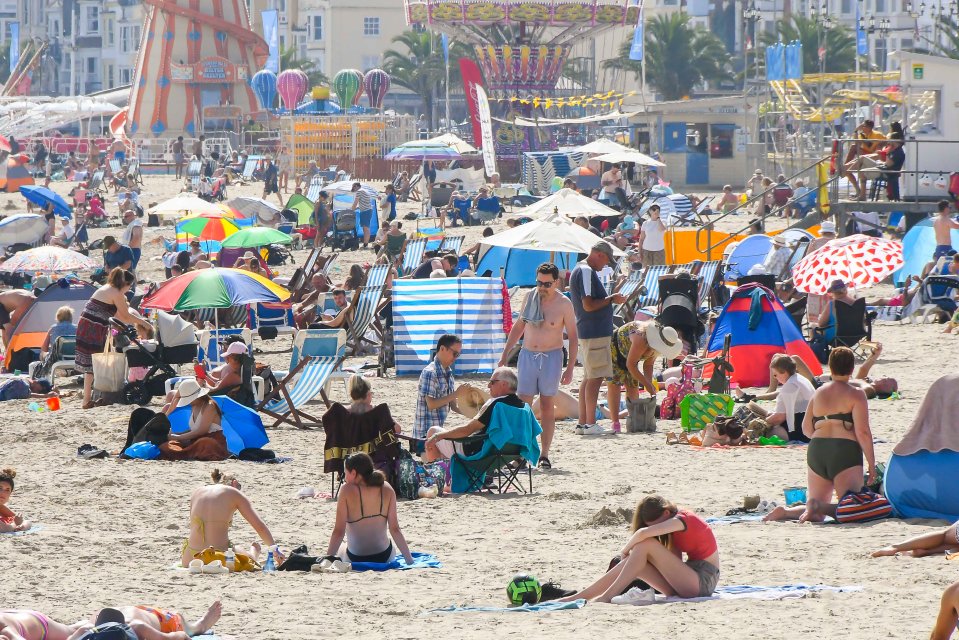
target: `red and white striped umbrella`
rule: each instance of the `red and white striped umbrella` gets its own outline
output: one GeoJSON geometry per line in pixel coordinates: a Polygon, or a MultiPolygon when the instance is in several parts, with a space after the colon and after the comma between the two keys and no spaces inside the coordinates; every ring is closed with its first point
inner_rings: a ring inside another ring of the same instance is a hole
{"type": "Polygon", "coordinates": [[[904,264],[902,242],[857,234],[831,241],[796,264],[792,270],[794,286],[800,291],[812,294],[825,295],[831,283],[835,280],[843,280],[850,288],[864,288],[880,282],[904,264]]]}

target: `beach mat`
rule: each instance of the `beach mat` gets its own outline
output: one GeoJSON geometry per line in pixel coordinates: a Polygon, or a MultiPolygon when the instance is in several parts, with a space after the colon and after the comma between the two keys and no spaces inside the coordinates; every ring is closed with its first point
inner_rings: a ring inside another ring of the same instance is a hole
{"type": "Polygon", "coordinates": [[[452,613],[475,612],[512,612],[531,613],[548,612],[566,610],[579,609],[585,606],[587,601],[584,599],[579,599],[571,602],[555,602],[551,601],[532,605],[526,604],[514,607],[474,606],[466,606],[452,605],[447,607],[429,610],[424,615],[432,613],[452,613]]]}
{"type": "Polygon", "coordinates": [[[443,566],[436,556],[427,553],[411,552],[413,559],[413,564],[409,566],[401,555],[390,562],[386,563],[360,562],[352,562],[352,570],[356,572],[371,571],[405,570],[416,569],[439,568],[443,566]]]}
{"type": "Polygon", "coordinates": [[[744,522],[761,522],[765,515],[766,514],[760,514],[750,513],[748,514],[738,514],[707,518],[705,519],[706,523],[711,526],[726,525],[744,522]]]}
{"type": "Polygon", "coordinates": [[[705,597],[683,598],[677,596],[663,597],[657,594],[655,602],[650,604],[690,603],[717,600],[730,600],[749,599],[770,601],[797,598],[803,598],[813,593],[829,592],[840,593],[846,593],[863,591],[861,586],[843,586],[813,585],[795,584],[793,585],[770,586],[738,585],[718,587],[713,595],[705,597]]]}
{"type": "Polygon", "coordinates": [[[13,537],[25,535],[34,533],[39,531],[43,528],[41,525],[33,524],[30,529],[23,531],[4,532],[0,533],[0,535],[13,537]]]}

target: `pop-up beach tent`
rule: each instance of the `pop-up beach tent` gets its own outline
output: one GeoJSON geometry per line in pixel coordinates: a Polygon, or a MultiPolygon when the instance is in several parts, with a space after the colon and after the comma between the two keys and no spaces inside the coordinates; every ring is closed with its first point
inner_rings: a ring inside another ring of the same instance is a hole
{"type": "MultiPolygon", "coordinates": [[[[902,267],[892,275],[897,286],[901,286],[910,275],[921,275],[926,264],[931,261],[936,246],[936,242],[932,219],[925,219],[913,226],[905,235],[902,242],[904,263],[902,267]]],[[[951,230],[951,239],[953,248],[959,248],[959,230],[951,230]]]]}

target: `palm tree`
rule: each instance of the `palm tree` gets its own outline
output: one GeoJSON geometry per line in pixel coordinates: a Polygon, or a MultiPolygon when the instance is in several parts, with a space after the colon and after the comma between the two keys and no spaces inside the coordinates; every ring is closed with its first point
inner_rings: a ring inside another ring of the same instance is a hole
{"type": "Polygon", "coordinates": [[[293,69],[298,69],[304,72],[308,78],[310,87],[321,85],[329,85],[330,80],[315,64],[312,60],[298,58],[295,48],[285,48],[280,51],[280,70],[293,69]]]}
{"type": "Polygon", "coordinates": [[[940,15],[938,18],[938,31],[942,33],[945,37],[946,42],[936,42],[933,48],[934,54],[954,59],[959,59],[959,22],[950,16],[940,15]]]}
{"type": "MultiPolygon", "coordinates": [[[[793,14],[788,21],[778,20],[773,33],[763,32],[759,39],[763,50],[767,46],[782,42],[786,43],[798,41],[802,44],[804,73],[819,73],[819,52],[820,44],[824,51],[824,73],[839,73],[851,71],[855,68],[856,47],[855,37],[850,28],[842,24],[838,24],[829,29],[823,29],[816,21],[801,15],[793,14]]],[[[760,51],[762,65],[765,59],[764,54],[760,51]]]]}
{"type": "MultiPolygon", "coordinates": [[[[731,78],[730,69],[731,58],[721,40],[703,27],[690,25],[690,15],[683,13],[675,13],[667,15],[657,15],[647,22],[645,47],[646,63],[646,81],[666,100],[677,100],[689,96],[694,88],[706,81],[719,81],[731,78]]],[[[603,68],[632,73],[638,80],[641,74],[641,62],[628,59],[632,37],[631,37],[621,43],[618,57],[603,62],[603,68]]]]}

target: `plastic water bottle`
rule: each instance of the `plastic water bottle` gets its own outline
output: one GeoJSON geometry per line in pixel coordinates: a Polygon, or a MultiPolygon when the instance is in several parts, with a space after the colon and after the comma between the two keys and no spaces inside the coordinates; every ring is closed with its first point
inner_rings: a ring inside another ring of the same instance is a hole
{"type": "Polygon", "coordinates": [[[227,567],[230,571],[235,571],[235,554],[234,550],[231,546],[226,552],[226,558],[225,563],[227,567]]]}
{"type": "Polygon", "coordinates": [[[262,570],[264,572],[272,573],[276,571],[276,566],[274,560],[273,550],[271,548],[268,552],[267,558],[262,570]]]}

